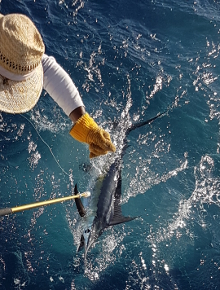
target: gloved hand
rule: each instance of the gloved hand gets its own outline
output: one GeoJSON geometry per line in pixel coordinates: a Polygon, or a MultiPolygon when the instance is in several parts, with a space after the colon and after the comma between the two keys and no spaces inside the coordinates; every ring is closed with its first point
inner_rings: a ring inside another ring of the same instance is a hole
{"type": "Polygon", "coordinates": [[[108,151],[113,152],[117,151],[115,147],[111,141],[109,133],[104,130],[98,126],[96,122],[90,117],[88,113],[86,113],[81,117],[80,117],[71,129],[70,131],[70,135],[75,139],[81,142],[83,142],[89,144],[90,155],[88,156],[91,158],[96,157],[101,155],[105,155],[108,151]]]}

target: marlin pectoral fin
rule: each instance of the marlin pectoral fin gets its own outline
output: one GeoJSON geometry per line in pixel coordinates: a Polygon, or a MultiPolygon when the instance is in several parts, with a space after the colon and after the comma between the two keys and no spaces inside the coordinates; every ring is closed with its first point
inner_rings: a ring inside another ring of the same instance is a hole
{"type": "Polygon", "coordinates": [[[109,226],[113,226],[118,224],[128,222],[133,220],[137,217],[129,217],[119,216],[115,216],[110,222],[109,226]]]}
{"type": "Polygon", "coordinates": [[[121,204],[120,205],[121,188],[121,179],[120,179],[116,190],[114,206],[114,214],[111,220],[110,221],[109,225],[111,226],[130,221],[136,218],[137,217],[126,217],[122,215],[121,204]]]}
{"type": "Polygon", "coordinates": [[[78,252],[82,250],[83,250],[85,244],[85,240],[83,235],[81,235],[81,237],[80,244],[78,248],[78,252]]]}

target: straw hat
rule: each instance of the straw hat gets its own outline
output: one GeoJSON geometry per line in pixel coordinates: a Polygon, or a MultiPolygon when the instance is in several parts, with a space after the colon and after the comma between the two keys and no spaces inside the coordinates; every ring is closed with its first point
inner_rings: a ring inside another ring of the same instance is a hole
{"type": "Polygon", "coordinates": [[[0,111],[11,113],[21,113],[26,112],[33,108],[40,96],[43,85],[43,70],[41,61],[45,48],[43,41],[39,32],[31,20],[27,16],[19,14],[9,14],[5,16],[0,13],[0,111]]]}

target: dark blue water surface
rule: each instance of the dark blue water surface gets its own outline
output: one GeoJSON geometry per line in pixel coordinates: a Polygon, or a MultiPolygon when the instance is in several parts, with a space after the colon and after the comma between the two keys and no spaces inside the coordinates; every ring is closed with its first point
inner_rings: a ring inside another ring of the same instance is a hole
{"type": "Polygon", "coordinates": [[[100,238],[97,244],[88,254],[88,262],[85,268],[82,252],[77,252],[82,226],[73,201],[31,210],[5,217],[0,219],[0,289],[68,289],[126,289],[220,289],[220,140],[219,136],[220,124],[220,85],[219,80],[220,70],[219,45],[220,27],[220,1],[210,0],[183,1],[165,0],[110,0],[1,0],[0,12],[4,14],[17,12],[26,14],[34,21],[42,35],[46,46],[46,54],[53,55],[70,74],[81,94],[87,110],[102,127],[109,131],[118,150],[116,154],[90,160],[87,146],[74,141],[68,133],[71,127],[71,121],[45,92],[34,109],[23,115],[0,114],[0,150],[1,184],[0,205],[4,208],[72,194],[72,183],[77,183],[81,192],[89,189],[92,182],[118,154],[126,122],[143,121],[165,111],[165,115],[149,125],[132,132],[128,137],[129,146],[123,158],[122,185],[122,210],[125,215],[138,216],[134,221],[108,229],[100,238]],[[119,121],[120,127],[114,126],[119,121]]]}

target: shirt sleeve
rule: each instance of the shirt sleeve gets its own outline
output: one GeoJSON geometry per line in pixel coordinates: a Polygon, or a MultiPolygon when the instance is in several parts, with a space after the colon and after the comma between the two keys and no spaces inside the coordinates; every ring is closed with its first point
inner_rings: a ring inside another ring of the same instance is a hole
{"type": "Polygon", "coordinates": [[[72,111],[80,106],[84,106],[83,102],[75,85],[70,77],[67,73],[56,61],[54,57],[48,56],[44,53],[42,60],[43,69],[44,73],[43,83],[43,87],[54,100],[63,110],[68,117],[72,111]]]}

